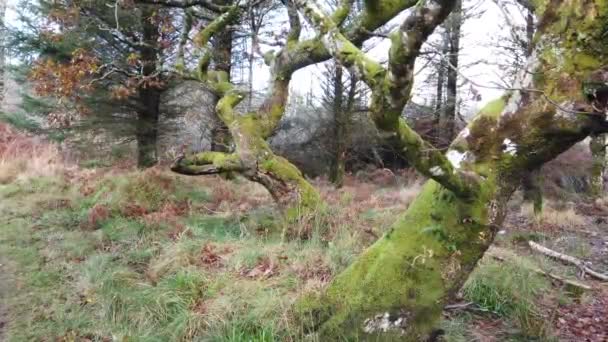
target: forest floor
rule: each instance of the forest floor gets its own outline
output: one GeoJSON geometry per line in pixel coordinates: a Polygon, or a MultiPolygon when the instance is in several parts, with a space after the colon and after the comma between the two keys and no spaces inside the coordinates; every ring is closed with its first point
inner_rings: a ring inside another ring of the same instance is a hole
{"type": "MultiPolygon", "coordinates": [[[[314,181],[330,208],[317,214],[310,223],[286,226],[277,216],[271,199],[261,186],[238,179],[230,181],[217,177],[188,178],[176,175],[161,167],[142,172],[126,168],[86,169],[63,165],[50,156],[55,152],[31,147],[29,156],[21,143],[20,153],[0,160],[0,308],[0,337],[10,341],[287,341],[316,340],[305,335],[290,315],[290,306],[303,292],[320,291],[365,248],[383,234],[416,196],[422,182],[407,171],[397,175],[384,171],[348,177],[344,188],[336,189],[323,180],[314,181]],[[285,239],[286,229],[304,239],[285,239]]],[[[526,241],[533,241],[557,251],[589,261],[595,270],[608,273],[608,207],[602,199],[592,202],[574,196],[571,201],[549,200],[541,217],[535,217],[517,194],[510,205],[508,219],[496,242],[461,291],[461,299],[445,312],[442,327],[445,341],[608,341],[608,286],[592,278],[581,276],[575,266],[564,265],[530,250],[526,241]],[[538,270],[591,287],[586,291],[549,278],[538,270]]]]}

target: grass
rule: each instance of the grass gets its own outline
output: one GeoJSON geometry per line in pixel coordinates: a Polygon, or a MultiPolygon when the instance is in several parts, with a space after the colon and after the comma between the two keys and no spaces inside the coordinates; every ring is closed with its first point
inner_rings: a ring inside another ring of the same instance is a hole
{"type": "MultiPolygon", "coordinates": [[[[284,240],[284,227],[268,199],[249,204],[250,197],[241,197],[236,187],[249,186],[245,183],[221,183],[183,178],[153,170],[145,173],[132,172],[96,174],[72,185],[55,175],[0,185],[0,194],[11,199],[0,203],[0,217],[9,222],[0,235],[0,253],[16,265],[15,283],[19,284],[9,300],[12,322],[8,331],[8,341],[42,340],[50,337],[58,340],[191,341],[298,341],[304,338],[300,328],[292,319],[289,309],[296,297],[309,291],[320,291],[337,274],[349,265],[360,252],[374,240],[402,210],[395,209],[395,201],[411,202],[409,190],[367,189],[355,194],[357,201],[348,200],[347,192],[328,195],[329,207],[311,220],[309,226],[296,228],[310,231],[308,240],[284,240]]],[[[481,265],[464,287],[465,297],[488,311],[505,318],[529,337],[546,335],[540,310],[535,306],[540,293],[550,286],[545,280],[518,267],[489,262],[481,265]]],[[[470,341],[470,316],[457,316],[443,323],[446,341],[470,341]]],[[[250,195],[258,190],[241,190],[250,195]]]]}
{"type": "Polygon", "coordinates": [[[575,229],[584,226],[586,223],[585,218],[577,213],[572,207],[560,208],[555,208],[550,205],[545,205],[538,218],[534,215],[533,206],[531,203],[524,203],[521,207],[521,215],[535,220],[541,224],[546,224],[554,226],[571,227],[575,229]]]}
{"type": "MultiPolygon", "coordinates": [[[[268,194],[255,185],[243,181],[228,182],[215,178],[185,178],[157,170],[143,172],[103,170],[72,171],[64,165],[55,165],[44,171],[35,169],[39,164],[27,162],[14,169],[9,168],[9,159],[0,162],[0,258],[10,260],[14,286],[7,302],[11,318],[6,337],[10,341],[106,341],[299,341],[305,339],[301,329],[292,319],[290,309],[295,299],[303,293],[322,290],[334,276],[344,270],[360,252],[377,238],[413,199],[419,188],[417,182],[390,188],[364,184],[346,184],[340,191],[321,184],[320,188],[329,205],[306,222],[289,227],[279,218],[268,194]],[[304,236],[304,240],[286,239],[285,230],[304,236]]],[[[536,307],[540,294],[550,287],[546,280],[515,265],[488,262],[481,265],[466,284],[464,292],[467,299],[511,322],[527,336],[546,336],[541,310],[536,307]]],[[[470,341],[471,316],[458,316],[443,323],[446,341],[470,341]]],[[[574,222],[572,212],[565,216],[574,222]]]]}
{"type": "Polygon", "coordinates": [[[520,264],[507,262],[503,263],[492,261],[486,261],[474,271],[469,279],[463,287],[463,292],[466,299],[476,303],[482,309],[512,320],[525,336],[532,337],[542,337],[547,334],[543,311],[538,305],[539,300],[551,287],[550,281],[520,264]]]}
{"type": "Polygon", "coordinates": [[[278,219],[270,198],[248,205],[249,197],[239,197],[237,187],[249,185],[198,181],[152,170],[147,172],[99,173],[95,170],[74,185],[56,174],[13,181],[0,186],[0,195],[11,200],[0,203],[0,217],[10,223],[1,229],[0,254],[13,262],[19,271],[14,276],[16,286],[8,302],[12,322],[7,333],[8,341],[22,341],[52,339],[68,341],[73,340],[175,341],[184,340],[229,341],[294,341],[303,339],[299,327],[294,325],[289,312],[294,299],[304,291],[317,290],[348,265],[360,251],[373,241],[362,231],[367,227],[390,219],[394,213],[379,207],[371,210],[333,206],[313,220],[310,239],[305,241],[285,240],[282,233],[284,223],[278,219]]]}

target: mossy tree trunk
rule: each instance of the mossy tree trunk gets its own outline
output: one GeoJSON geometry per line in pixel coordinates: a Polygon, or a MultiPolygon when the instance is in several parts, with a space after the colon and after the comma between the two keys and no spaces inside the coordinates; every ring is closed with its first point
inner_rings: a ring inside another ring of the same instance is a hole
{"type": "MultiPolygon", "coordinates": [[[[205,152],[181,157],[172,165],[172,170],[178,173],[192,175],[238,173],[265,186],[282,209],[287,219],[292,220],[304,219],[323,205],[318,192],[303,176],[299,170],[285,159],[273,153],[266,140],[275,130],[284,113],[289,93],[289,83],[294,72],[307,66],[327,60],[332,56],[318,37],[300,41],[301,28],[298,15],[292,1],[286,1],[291,29],[288,34],[285,46],[277,52],[271,52],[263,55],[271,71],[268,97],[258,109],[244,115],[235,114],[234,109],[244,98],[244,94],[230,83],[225,72],[220,70],[208,70],[211,57],[209,53],[204,54],[195,73],[191,74],[185,70],[183,46],[188,42],[188,36],[183,34],[180,52],[177,59],[178,68],[188,77],[194,76],[214,90],[220,99],[216,109],[218,115],[228,128],[234,141],[235,151],[231,153],[205,152]]],[[[382,13],[363,12],[360,20],[345,29],[346,35],[359,46],[370,37],[369,32],[381,27],[400,12],[416,3],[414,0],[406,0],[384,8],[382,13]]],[[[223,30],[226,26],[239,20],[246,8],[238,5],[223,8],[223,12],[211,23],[199,32],[195,40],[203,50],[211,38],[223,30]]],[[[343,23],[350,10],[350,1],[342,0],[333,17],[338,22],[343,23]]],[[[187,20],[184,32],[189,32],[192,25],[192,20],[187,20]]],[[[177,5],[171,1],[171,6],[177,5]]],[[[159,0],[159,4],[165,3],[159,0]]]]}
{"type": "Polygon", "coordinates": [[[590,191],[592,196],[597,198],[602,196],[604,189],[604,179],[606,163],[606,134],[600,134],[592,137],[589,144],[592,157],[592,163],[590,179],[590,191]]]}
{"type": "MultiPolygon", "coordinates": [[[[230,83],[232,68],[233,34],[232,28],[226,28],[214,36],[211,42],[213,51],[214,70],[223,71],[228,77],[230,83]]],[[[232,144],[232,138],[228,128],[224,122],[215,116],[212,124],[211,135],[211,151],[222,152],[230,152],[232,144]]],[[[234,0],[220,0],[215,2],[225,6],[232,4],[234,0]]],[[[220,98],[216,97],[216,105],[220,98]]]]}
{"type": "MultiPolygon", "coordinates": [[[[347,66],[356,68],[373,91],[372,115],[379,128],[396,136],[417,169],[431,178],[417,198],[387,233],[335,278],[324,293],[307,295],[296,304],[297,311],[304,324],[327,340],[356,337],[360,340],[423,341],[437,325],[444,305],[452,299],[493,240],[504,219],[506,203],[525,175],[558,155],[589,135],[604,132],[608,129],[605,114],[608,98],[608,71],[601,68],[608,55],[608,39],[604,33],[608,16],[608,7],[600,0],[532,1],[540,24],[535,50],[513,91],[486,106],[456,138],[445,155],[439,153],[426,143],[405,124],[398,114],[410,95],[413,65],[422,43],[437,25],[443,21],[456,1],[429,0],[421,2],[409,15],[393,35],[388,70],[369,59],[344,36],[332,21],[314,2],[297,0],[301,11],[321,36],[334,57],[347,66]]],[[[374,6],[389,2],[379,1],[374,6]]]]}

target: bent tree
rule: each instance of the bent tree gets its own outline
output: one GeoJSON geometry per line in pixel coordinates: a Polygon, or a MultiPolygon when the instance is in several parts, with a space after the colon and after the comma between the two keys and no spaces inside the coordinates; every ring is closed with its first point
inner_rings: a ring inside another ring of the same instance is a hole
{"type": "MultiPolygon", "coordinates": [[[[437,324],[444,305],[454,296],[491,243],[504,218],[507,202],[525,174],[538,168],[590,134],[599,134],[608,130],[605,113],[608,107],[608,70],[603,63],[608,56],[607,37],[608,7],[603,0],[535,0],[524,2],[537,16],[539,27],[534,40],[534,51],[520,75],[517,85],[501,98],[488,104],[457,137],[445,154],[440,153],[409,128],[400,116],[401,110],[410,97],[414,64],[422,43],[438,24],[444,20],[455,4],[454,0],[424,0],[417,3],[398,29],[390,35],[391,45],[387,68],[368,58],[343,32],[336,21],[312,1],[296,0],[299,11],[316,30],[326,49],[345,66],[353,68],[372,90],[371,115],[379,129],[399,139],[402,151],[419,171],[430,178],[417,198],[386,234],[369,248],[342,273],[335,278],[323,293],[308,295],[297,303],[297,310],[305,325],[328,340],[351,337],[374,340],[422,341],[429,336],[437,324]]],[[[365,1],[369,13],[380,13],[400,1],[365,1]]]]}
{"type": "MultiPolygon", "coordinates": [[[[262,184],[271,194],[289,220],[303,219],[322,204],[318,191],[306,180],[298,169],[284,158],[274,154],[266,140],[273,134],[284,114],[289,94],[289,86],[293,73],[307,66],[330,59],[331,55],[319,37],[300,39],[301,25],[297,11],[292,1],[285,1],[290,27],[285,43],[278,52],[271,51],[264,54],[265,60],[269,66],[271,74],[268,94],[262,104],[255,110],[241,115],[236,113],[235,108],[245,97],[245,93],[230,82],[224,70],[209,70],[211,55],[208,44],[211,38],[219,34],[229,25],[239,22],[248,4],[235,4],[231,6],[219,6],[207,1],[152,0],[141,0],[141,2],[152,3],[175,7],[210,6],[218,12],[216,18],[197,33],[195,39],[197,45],[202,51],[200,60],[195,70],[189,70],[184,62],[178,62],[178,68],[187,77],[194,78],[205,84],[220,97],[215,112],[228,128],[234,141],[235,149],[234,153],[205,152],[183,156],[174,163],[172,170],[178,173],[189,175],[200,175],[238,173],[250,180],[262,184]]],[[[413,0],[395,2],[381,11],[370,8],[363,11],[357,21],[347,26],[344,25],[350,9],[350,1],[342,0],[332,17],[336,25],[340,26],[345,37],[358,47],[373,34],[372,32],[385,24],[399,13],[414,4],[413,0]]],[[[183,29],[182,46],[188,43],[188,34],[192,27],[192,21],[186,21],[186,25],[183,29]]],[[[177,60],[184,61],[183,47],[177,60]]]]}

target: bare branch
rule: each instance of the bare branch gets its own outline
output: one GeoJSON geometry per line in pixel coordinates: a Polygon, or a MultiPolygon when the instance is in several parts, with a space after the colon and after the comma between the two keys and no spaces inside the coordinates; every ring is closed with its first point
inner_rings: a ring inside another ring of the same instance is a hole
{"type": "Polygon", "coordinates": [[[391,52],[392,73],[388,73],[378,62],[372,60],[344,36],[330,17],[326,15],[314,1],[295,0],[296,5],[318,33],[325,47],[339,62],[348,67],[353,67],[363,80],[372,89],[372,100],[371,113],[377,127],[398,139],[401,151],[416,168],[420,172],[436,181],[460,196],[469,196],[476,188],[477,183],[461,174],[442,152],[420,137],[406,122],[401,116],[401,111],[409,99],[413,78],[413,64],[423,42],[433,30],[449,13],[454,4],[453,0],[439,1],[431,0],[424,2],[405,20],[398,33],[393,34],[391,52]],[[400,79],[393,73],[405,70],[407,74],[400,79]],[[405,100],[393,100],[396,93],[404,94],[405,100]],[[396,65],[399,61],[406,64],[406,69],[396,65]]]}
{"type": "Polygon", "coordinates": [[[216,4],[212,1],[208,0],[137,0],[138,3],[159,5],[167,7],[184,8],[188,8],[192,7],[199,6],[212,11],[220,13],[225,11],[225,6],[221,6],[216,4]]]}

